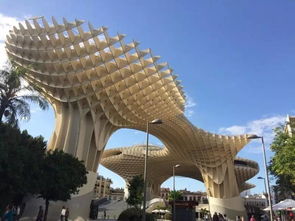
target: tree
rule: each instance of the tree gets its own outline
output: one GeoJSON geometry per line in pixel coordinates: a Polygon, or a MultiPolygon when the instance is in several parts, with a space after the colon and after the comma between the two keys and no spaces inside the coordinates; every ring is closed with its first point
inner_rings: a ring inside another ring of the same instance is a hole
{"type": "Polygon", "coordinates": [[[137,209],[139,209],[139,206],[142,204],[143,200],[144,182],[142,175],[138,175],[140,176],[134,176],[132,180],[130,182],[128,186],[129,196],[126,201],[128,205],[134,206],[137,209]]]}
{"type": "Polygon", "coordinates": [[[274,175],[276,179],[276,183],[275,190],[279,196],[284,198],[288,196],[294,195],[295,191],[295,169],[294,171],[295,165],[295,136],[291,137],[285,132],[283,127],[279,127],[275,129],[275,136],[273,141],[271,145],[271,150],[275,153],[271,160],[269,168],[272,175],[274,175]]]}
{"type": "Polygon", "coordinates": [[[71,155],[58,150],[45,152],[46,143],[41,136],[33,138],[25,131],[21,132],[18,128],[0,122],[0,175],[1,179],[0,186],[0,213],[2,214],[4,207],[12,202],[16,203],[20,203],[23,197],[28,194],[38,195],[45,200],[46,205],[44,221],[47,217],[49,201],[55,201],[60,200],[65,201],[71,198],[71,194],[78,193],[78,188],[83,186],[87,181],[87,172],[83,162],[75,158],[71,155]]]}
{"type": "Polygon", "coordinates": [[[7,70],[0,71],[0,122],[6,121],[8,123],[17,126],[18,124],[18,116],[22,119],[30,119],[30,107],[28,102],[36,103],[43,110],[48,109],[48,102],[38,93],[38,89],[32,86],[28,85],[24,85],[23,77],[26,71],[25,69],[15,65],[11,64],[7,70]]]}
{"type": "Polygon", "coordinates": [[[291,179],[289,176],[281,175],[276,175],[276,184],[274,187],[274,192],[276,197],[275,198],[279,201],[283,200],[290,197],[294,198],[295,196],[295,188],[293,184],[292,186],[291,179]]]}
{"type": "Polygon", "coordinates": [[[175,200],[179,200],[182,199],[182,193],[179,191],[172,191],[170,192],[168,197],[169,201],[173,201],[175,198],[175,200]]]}
{"type": "Polygon", "coordinates": [[[82,187],[87,181],[87,172],[83,162],[79,160],[71,155],[58,150],[52,151],[47,151],[42,167],[42,173],[41,175],[43,184],[41,185],[40,196],[42,198],[45,200],[45,208],[44,221],[46,221],[48,212],[49,201],[59,201],[57,200],[65,201],[71,199],[71,194],[76,194],[79,192],[78,188],[82,187]]]}
{"type": "Polygon", "coordinates": [[[10,125],[0,123],[0,175],[1,179],[0,186],[0,212],[3,211],[4,207],[11,202],[20,203],[23,197],[27,194],[37,194],[39,191],[40,182],[39,175],[41,172],[41,163],[44,156],[46,143],[41,136],[34,138],[27,133],[27,131],[20,132],[20,130],[14,127],[8,126],[10,125]]]}

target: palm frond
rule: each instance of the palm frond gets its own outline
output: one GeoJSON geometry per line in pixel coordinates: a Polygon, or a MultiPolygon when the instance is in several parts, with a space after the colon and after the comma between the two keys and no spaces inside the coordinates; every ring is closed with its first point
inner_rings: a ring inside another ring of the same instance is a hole
{"type": "Polygon", "coordinates": [[[49,108],[49,104],[40,94],[40,88],[36,88],[36,86],[32,85],[28,85],[22,80],[25,79],[25,74],[27,70],[24,68],[20,67],[13,63],[12,62],[7,70],[0,70],[0,105],[3,106],[4,104],[4,109],[8,111],[9,114],[4,117],[6,121],[11,124],[17,125],[18,123],[17,117],[20,116],[20,119],[26,119],[26,120],[30,119],[30,103],[34,103],[38,105],[43,111],[49,108]]]}
{"type": "Polygon", "coordinates": [[[6,117],[7,121],[7,123],[13,126],[14,126],[18,127],[17,114],[17,113],[16,109],[14,105],[10,104],[7,108],[10,114],[6,117]]]}
{"type": "Polygon", "coordinates": [[[49,107],[49,103],[48,105],[47,99],[46,101],[43,97],[35,95],[25,95],[20,97],[23,99],[29,101],[33,103],[38,104],[39,107],[43,110],[47,110],[49,107]]]}
{"type": "Polygon", "coordinates": [[[6,90],[7,88],[6,84],[0,82],[0,89],[2,90],[6,90]]]}
{"type": "Polygon", "coordinates": [[[17,113],[21,118],[22,119],[29,120],[31,115],[30,112],[30,106],[26,101],[19,99],[14,99],[14,103],[13,104],[15,109],[17,113]]]}

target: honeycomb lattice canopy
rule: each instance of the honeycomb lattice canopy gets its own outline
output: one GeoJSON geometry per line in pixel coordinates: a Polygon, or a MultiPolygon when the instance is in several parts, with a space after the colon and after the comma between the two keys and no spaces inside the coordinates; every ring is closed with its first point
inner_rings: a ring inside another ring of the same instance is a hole
{"type": "Polygon", "coordinates": [[[201,174],[209,196],[223,199],[239,196],[240,188],[237,182],[234,163],[237,153],[248,143],[247,135],[225,136],[207,132],[192,125],[184,115],[185,98],[182,87],[171,69],[166,62],[159,62],[159,56],[154,56],[150,49],[141,50],[137,41],[124,43],[124,35],[109,36],[107,28],[103,27],[96,29],[91,24],[85,29],[82,21],[68,22],[65,18],[62,23],[58,23],[53,17],[51,25],[43,18],[35,18],[13,28],[7,36],[6,49],[9,56],[14,62],[27,70],[25,77],[28,82],[39,88],[41,92],[51,103],[55,112],[56,123],[54,131],[48,146],[49,149],[60,149],[75,156],[84,161],[88,170],[96,171],[106,144],[112,133],[120,128],[131,128],[144,131],[150,125],[149,132],[159,138],[165,146],[164,155],[180,162],[185,162],[189,165],[194,165],[201,174]],[[155,119],[162,119],[163,124],[157,125],[148,124],[155,119]]]}
{"type": "Polygon", "coordinates": [[[95,30],[89,22],[88,31],[84,31],[82,27],[83,21],[69,22],[63,18],[63,24],[58,24],[56,20],[52,17],[52,25],[48,24],[46,20],[42,17],[41,22],[37,19],[33,19],[33,22],[25,21],[25,25],[19,24],[18,28],[14,27],[7,37],[6,46],[8,55],[17,63],[28,69],[27,79],[41,88],[50,100],[62,102],[76,102],[82,110],[103,111],[110,122],[117,126],[137,124],[159,117],[165,119],[183,113],[185,101],[183,90],[172,71],[166,62],[158,63],[159,57],[152,54],[150,49],[142,50],[138,48],[139,43],[134,41],[126,44],[124,40],[124,35],[109,36],[107,28],[103,27],[95,30]]]}
{"type": "MultiPolygon", "coordinates": [[[[191,163],[178,158],[177,156],[170,153],[167,149],[151,145],[149,148],[149,152],[148,169],[149,167],[148,179],[151,185],[157,186],[161,186],[162,183],[172,176],[172,167],[178,164],[180,165],[175,171],[175,175],[180,176],[187,177],[204,182],[201,172],[198,167],[191,163]]],[[[136,146],[116,148],[105,150],[102,156],[101,164],[112,171],[118,174],[128,182],[135,176],[143,174],[144,155],[146,146],[144,145],[136,145],[136,146]]],[[[236,157],[234,160],[234,170],[240,192],[254,187],[254,185],[245,182],[257,174],[259,170],[258,164],[254,161],[236,157]]],[[[160,193],[154,193],[155,196],[160,193]]]]}

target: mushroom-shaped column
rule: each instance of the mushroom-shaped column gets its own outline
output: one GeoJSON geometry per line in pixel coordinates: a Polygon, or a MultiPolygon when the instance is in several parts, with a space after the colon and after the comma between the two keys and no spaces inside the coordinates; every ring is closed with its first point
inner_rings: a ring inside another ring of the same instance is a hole
{"type": "Polygon", "coordinates": [[[246,214],[243,200],[240,196],[240,190],[236,174],[235,165],[235,157],[238,151],[248,142],[246,136],[242,137],[240,136],[232,137],[213,135],[207,140],[207,148],[202,149],[202,157],[207,160],[199,161],[198,166],[202,174],[203,180],[206,187],[210,206],[210,211],[212,215],[216,212],[222,214],[226,214],[229,219],[234,219],[238,216],[246,218],[246,214]],[[218,147],[218,150],[215,148],[218,147]]]}
{"type": "Polygon", "coordinates": [[[214,168],[206,167],[202,167],[201,171],[203,176],[204,183],[206,187],[210,206],[210,211],[212,215],[215,212],[223,214],[226,214],[228,218],[233,219],[237,216],[242,216],[246,219],[246,214],[245,210],[244,203],[240,195],[234,168],[234,164],[232,160],[227,160],[219,166],[214,168]]]}
{"type": "MultiPolygon", "coordinates": [[[[65,18],[60,25],[53,17],[51,25],[42,17],[20,23],[18,27],[14,27],[7,36],[6,50],[10,58],[18,65],[26,69],[25,78],[28,82],[36,87],[50,102],[54,109],[56,121],[54,132],[48,145],[48,149],[60,149],[83,160],[89,172],[87,185],[81,189],[79,195],[71,196],[78,199],[72,205],[68,205],[71,211],[71,220],[80,216],[88,218],[90,201],[93,194],[93,189],[102,152],[111,134],[118,128],[144,128],[145,123],[157,118],[166,119],[183,112],[185,100],[183,93],[167,63],[156,63],[160,56],[153,56],[150,49],[141,50],[137,47],[139,43],[134,41],[127,44],[123,41],[124,35],[120,34],[112,37],[108,35],[107,29],[103,27],[96,29],[89,23],[89,31],[84,31],[82,27],[83,21],[68,22],[65,18]]],[[[52,217],[58,214],[52,213],[52,217]]],[[[38,212],[32,210],[33,214],[38,212]]]]}

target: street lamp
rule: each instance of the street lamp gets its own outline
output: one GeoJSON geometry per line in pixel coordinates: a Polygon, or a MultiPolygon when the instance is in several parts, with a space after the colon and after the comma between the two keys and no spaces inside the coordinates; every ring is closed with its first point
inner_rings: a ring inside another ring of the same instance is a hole
{"type": "Polygon", "coordinates": [[[143,221],[146,221],[146,212],[145,214],[146,206],[146,198],[147,190],[146,192],[147,186],[147,164],[148,156],[149,138],[149,125],[152,124],[161,124],[163,123],[161,119],[155,119],[151,121],[147,121],[146,130],[146,149],[145,153],[144,168],[144,191],[143,208],[143,221]]]}
{"type": "Polygon", "coordinates": [[[273,216],[272,205],[270,189],[269,179],[267,166],[266,159],[265,146],[263,136],[251,135],[250,135],[246,138],[249,139],[261,139],[262,145],[263,154],[264,166],[266,175],[266,179],[268,195],[268,204],[270,208],[270,221],[273,221],[273,216]]]}
{"type": "Polygon", "coordinates": [[[176,168],[180,167],[180,164],[176,164],[178,165],[174,165],[173,168],[173,194],[174,192],[173,197],[173,221],[176,221],[176,215],[175,200],[176,195],[175,184],[175,168],[176,168]]]}
{"type": "MultiPolygon", "coordinates": [[[[263,179],[264,181],[265,191],[265,195],[267,198],[267,190],[266,181],[264,177],[259,177],[261,176],[257,177],[257,179],[263,179]]],[[[268,200],[267,202],[267,206],[270,206],[268,204],[268,200]]]]}

